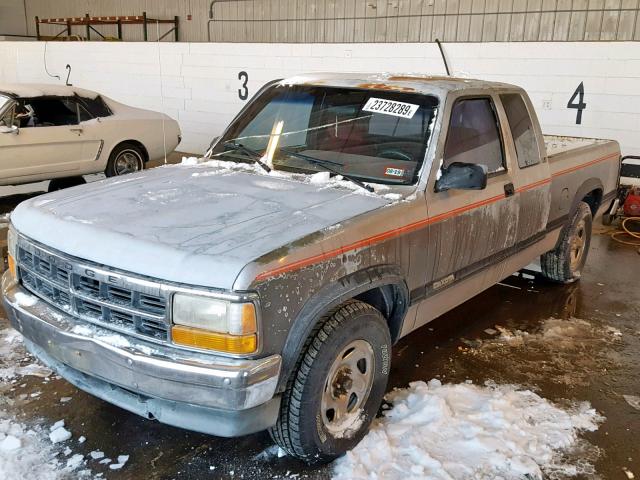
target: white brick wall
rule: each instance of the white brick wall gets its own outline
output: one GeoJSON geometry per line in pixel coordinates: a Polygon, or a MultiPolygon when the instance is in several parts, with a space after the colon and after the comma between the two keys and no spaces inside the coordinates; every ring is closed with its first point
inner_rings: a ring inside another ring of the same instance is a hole
{"type": "MultiPolygon", "coordinates": [[[[44,42],[0,42],[0,82],[44,82],[63,83],[66,76],[65,64],[72,65],[71,83],[95,90],[124,103],[164,111],[180,122],[184,138],[179,150],[197,153],[203,151],[213,136],[218,135],[245,102],[238,98],[239,71],[248,71],[250,97],[267,81],[304,72],[323,71],[423,72],[441,74],[444,70],[437,48],[434,44],[310,44],[126,43],[91,42],[83,43],[48,43],[46,60],[49,71],[60,76],[61,80],[49,77],[44,70],[44,42]]],[[[621,142],[624,154],[640,154],[640,42],[554,43],[487,43],[449,44],[445,47],[454,71],[462,75],[517,84],[527,89],[533,100],[546,133],[613,138],[621,142]],[[575,125],[576,110],[567,108],[567,103],[580,82],[584,82],[586,108],[581,125],[575,125]]]]}

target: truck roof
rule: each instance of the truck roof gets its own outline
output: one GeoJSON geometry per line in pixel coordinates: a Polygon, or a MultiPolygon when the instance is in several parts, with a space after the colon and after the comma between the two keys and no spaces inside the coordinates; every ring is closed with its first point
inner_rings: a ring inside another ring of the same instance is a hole
{"type": "Polygon", "coordinates": [[[334,87],[357,88],[396,91],[409,93],[432,94],[443,94],[450,91],[456,91],[468,89],[501,90],[523,90],[519,87],[509,84],[475,79],[445,76],[430,75],[422,73],[314,73],[298,75],[281,80],[280,85],[322,85],[334,87]]]}
{"type": "Polygon", "coordinates": [[[72,86],[52,84],[20,83],[0,83],[0,94],[17,98],[33,98],[45,96],[72,96],[75,94],[82,97],[89,98],[96,98],[98,93],[88,90],[72,86]]]}

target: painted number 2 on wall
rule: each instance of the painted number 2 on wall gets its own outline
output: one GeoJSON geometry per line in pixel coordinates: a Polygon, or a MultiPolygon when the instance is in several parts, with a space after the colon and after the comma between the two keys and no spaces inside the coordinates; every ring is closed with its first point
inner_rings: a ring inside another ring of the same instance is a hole
{"type": "Polygon", "coordinates": [[[582,120],[582,113],[586,108],[586,103],[584,103],[584,95],[585,95],[583,82],[581,82],[575,91],[567,104],[567,108],[573,109],[577,109],[576,120],[576,124],[581,124],[582,120]]]}

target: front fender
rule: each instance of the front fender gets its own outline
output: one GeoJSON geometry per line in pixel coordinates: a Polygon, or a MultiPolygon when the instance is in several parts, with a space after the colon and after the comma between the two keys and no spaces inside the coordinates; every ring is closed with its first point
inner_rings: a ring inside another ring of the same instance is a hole
{"type": "Polygon", "coordinates": [[[385,265],[371,267],[355,272],[324,286],[306,301],[292,325],[287,336],[282,353],[283,363],[277,391],[283,391],[301,353],[307,339],[311,334],[321,316],[329,310],[369,290],[387,285],[395,287],[399,293],[391,321],[400,323],[394,330],[401,331],[401,325],[409,305],[409,291],[404,278],[399,267],[392,265],[385,265]]]}

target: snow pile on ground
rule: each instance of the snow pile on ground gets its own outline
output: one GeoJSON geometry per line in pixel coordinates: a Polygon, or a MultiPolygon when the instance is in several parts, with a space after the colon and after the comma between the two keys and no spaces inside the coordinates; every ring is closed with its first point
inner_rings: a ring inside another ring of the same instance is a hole
{"type": "MultiPolygon", "coordinates": [[[[32,429],[10,418],[6,412],[0,410],[0,477],[8,479],[36,480],[56,480],[64,478],[82,464],[83,458],[80,454],[80,461],[75,460],[68,465],[55,457],[59,454],[46,439],[46,433],[37,428],[32,429]]],[[[79,476],[82,472],[74,472],[79,476]]]]}
{"type": "Polygon", "coordinates": [[[4,329],[0,331],[0,381],[7,381],[19,376],[25,376],[30,375],[45,378],[52,374],[51,370],[37,363],[32,363],[25,365],[19,365],[25,357],[24,351],[22,348],[22,337],[18,332],[13,329],[4,329]]]}
{"type": "Polygon", "coordinates": [[[489,382],[484,386],[477,386],[470,383],[444,385],[436,379],[427,382],[413,382],[408,389],[392,391],[386,398],[394,407],[386,411],[383,418],[375,420],[370,431],[361,443],[335,463],[334,479],[390,479],[427,478],[436,480],[487,479],[542,479],[549,475],[570,476],[584,473],[591,466],[566,464],[561,456],[577,444],[579,431],[594,431],[604,419],[585,402],[568,410],[562,409],[532,392],[510,385],[498,386],[489,382]]]}
{"type": "MultiPolygon", "coordinates": [[[[62,448],[72,435],[65,427],[64,419],[56,422],[48,429],[40,426],[29,426],[16,420],[15,413],[10,410],[15,401],[0,394],[0,479],[41,480],[58,480],[91,476],[91,471],[79,469],[86,464],[83,454],[73,454],[70,447],[62,448]]],[[[13,329],[0,330],[0,381],[9,385],[20,381],[16,378],[28,375],[47,377],[53,373],[49,369],[37,363],[19,365],[33,358],[25,352],[21,335],[13,329]]],[[[31,395],[32,399],[37,397],[36,393],[31,395]]]]}

